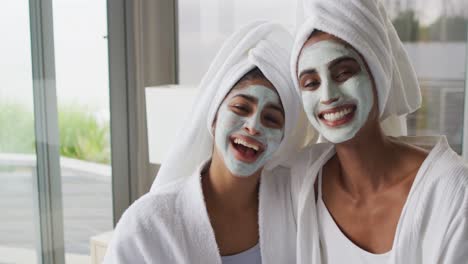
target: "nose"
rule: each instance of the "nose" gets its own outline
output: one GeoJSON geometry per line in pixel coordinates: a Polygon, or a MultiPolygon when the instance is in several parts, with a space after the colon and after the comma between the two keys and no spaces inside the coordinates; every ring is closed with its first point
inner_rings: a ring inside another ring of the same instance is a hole
{"type": "Polygon", "coordinates": [[[260,134],[260,124],[261,126],[260,114],[255,113],[246,120],[245,124],[243,129],[250,135],[255,136],[260,134]]]}
{"type": "Polygon", "coordinates": [[[322,99],[321,103],[325,105],[329,105],[339,100],[339,98],[332,98],[326,101],[323,101],[322,99]]]}
{"type": "Polygon", "coordinates": [[[327,78],[327,79],[323,81],[321,88],[321,97],[320,102],[325,105],[329,105],[339,100],[341,95],[338,87],[335,85],[334,81],[330,80],[330,78],[327,78]]]}

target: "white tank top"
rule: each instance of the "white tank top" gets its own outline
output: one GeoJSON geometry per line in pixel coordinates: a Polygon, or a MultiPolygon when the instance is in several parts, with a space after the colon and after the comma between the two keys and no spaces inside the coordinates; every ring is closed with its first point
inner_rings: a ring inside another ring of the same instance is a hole
{"type": "Polygon", "coordinates": [[[335,222],[325,205],[322,198],[322,170],[320,170],[319,175],[317,203],[317,208],[319,227],[322,258],[322,263],[327,264],[339,264],[348,263],[352,264],[356,263],[363,264],[373,264],[377,263],[381,264],[388,263],[392,251],[382,254],[374,254],[364,250],[357,246],[344,235],[335,222]]]}
{"type": "Polygon", "coordinates": [[[238,254],[227,256],[223,256],[221,257],[222,261],[222,264],[262,264],[261,257],[260,247],[258,243],[257,245],[245,251],[238,254]]]}

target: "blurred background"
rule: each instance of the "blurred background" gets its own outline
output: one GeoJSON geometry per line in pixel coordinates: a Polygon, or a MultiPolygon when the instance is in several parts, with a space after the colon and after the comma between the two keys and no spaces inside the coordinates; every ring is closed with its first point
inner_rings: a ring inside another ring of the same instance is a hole
{"type": "MultiPolygon", "coordinates": [[[[293,31],[295,24],[296,0],[152,0],[148,1],[100,0],[7,0],[0,10],[0,34],[4,36],[0,46],[0,263],[97,263],[97,248],[102,234],[111,230],[124,210],[136,199],[147,191],[157,171],[158,162],[149,162],[145,88],[170,84],[172,89],[195,88],[223,42],[234,30],[251,21],[261,19],[273,20],[284,24],[293,31]]],[[[422,88],[423,106],[408,117],[409,135],[425,135],[444,134],[455,151],[468,158],[468,114],[466,85],[468,56],[467,50],[468,0],[383,0],[416,70],[422,88]]],[[[161,115],[169,115],[173,109],[166,109],[161,115]]]]}

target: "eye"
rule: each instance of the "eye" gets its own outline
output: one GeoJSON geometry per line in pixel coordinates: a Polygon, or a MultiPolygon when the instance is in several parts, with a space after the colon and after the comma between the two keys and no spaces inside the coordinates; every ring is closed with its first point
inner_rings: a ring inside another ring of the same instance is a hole
{"type": "Polygon", "coordinates": [[[267,120],[267,121],[275,124],[279,124],[279,119],[278,121],[275,117],[268,115],[266,117],[265,115],[265,120],[267,120]]]}
{"type": "Polygon", "coordinates": [[[321,83],[320,76],[319,78],[318,74],[306,74],[300,78],[300,85],[301,89],[306,90],[311,90],[311,91],[315,90],[319,88],[321,83]]]}
{"type": "Polygon", "coordinates": [[[236,113],[237,115],[246,116],[251,112],[251,108],[249,105],[240,103],[232,103],[234,104],[230,104],[229,107],[230,108],[232,112],[236,113]]]}
{"type": "Polygon", "coordinates": [[[277,110],[266,110],[263,114],[262,118],[262,122],[265,126],[270,128],[279,129],[283,128],[284,124],[284,114],[277,110]]]}
{"type": "Polygon", "coordinates": [[[339,82],[343,82],[350,78],[351,76],[352,78],[353,72],[346,70],[344,70],[340,72],[335,76],[335,80],[339,82]]]}
{"type": "Polygon", "coordinates": [[[318,80],[307,80],[304,84],[304,86],[302,87],[309,89],[315,90],[316,89],[320,86],[321,82],[318,80]]]}
{"type": "Polygon", "coordinates": [[[339,82],[341,83],[346,81],[350,78],[352,77],[360,71],[360,67],[358,63],[355,59],[351,58],[346,58],[341,60],[335,64],[333,64],[330,68],[331,75],[334,81],[339,82]]]}

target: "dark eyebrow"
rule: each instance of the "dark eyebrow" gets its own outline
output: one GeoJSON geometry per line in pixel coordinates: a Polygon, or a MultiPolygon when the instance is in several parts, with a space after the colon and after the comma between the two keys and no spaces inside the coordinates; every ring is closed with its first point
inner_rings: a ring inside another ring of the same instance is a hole
{"type": "Polygon", "coordinates": [[[300,80],[302,76],[308,74],[316,74],[317,72],[317,70],[315,69],[310,69],[308,70],[302,71],[299,76],[299,78],[300,80]]]}
{"type": "Polygon", "coordinates": [[[338,58],[334,60],[329,63],[329,67],[332,67],[340,63],[348,61],[352,61],[356,62],[356,59],[355,59],[351,57],[341,57],[339,58],[338,58]]]}
{"type": "Polygon", "coordinates": [[[248,101],[252,103],[257,103],[257,99],[255,97],[248,95],[243,94],[239,94],[235,96],[234,95],[234,99],[236,97],[241,97],[248,101]]]}

